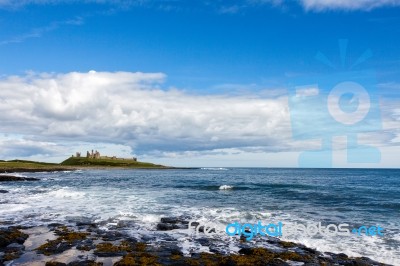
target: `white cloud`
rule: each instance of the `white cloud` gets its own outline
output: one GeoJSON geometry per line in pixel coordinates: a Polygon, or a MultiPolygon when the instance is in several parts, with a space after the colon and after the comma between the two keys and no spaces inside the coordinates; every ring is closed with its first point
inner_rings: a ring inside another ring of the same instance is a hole
{"type": "Polygon", "coordinates": [[[321,11],[328,10],[350,10],[348,11],[357,10],[370,10],[381,7],[388,6],[400,6],[400,0],[300,0],[303,6],[307,10],[321,11]]]}
{"type": "Polygon", "coordinates": [[[4,40],[0,41],[0,45],[5,45],[13,43],[19,43],[23,42],[28,39],[34,38],[38,38],[45,34],[46,33],[51,32],[57,29],[61,26],[71,25],[73,26],[82,25],[83,23],[83,19],[79,17],[76,17],[78,18],[62,21],[55,21],[46,26],[38,28],[35,28],[26,33],[11,37],[11,38],[4,40]]]}
{"type": "MultiPolygon", "coordinates": [[[[87,73],[70,72],[65,74],[29,73],[23,76],[10,76],[0,79],[0,132],[9,136],[0,138],[0,157],[5,158],[55,158],[59,161],[78,151],[84,152],[91,148],[120,156],[137,155],[141,158],[148,158],[156,162],[178,165],[218,165],[218,160],[227,167],[230,159],[234,165],[262,165],[259,158],[268,158],[269,166],[286,164],[276,159],[291,155],[287,165],[292,167],[296,152],[318,148],[308,142],[292,140],[288,96],[280,94],[265,97],[263,93],[256,95],[249,92],[245,94],[195,95],[176,89],[164,89],[162,85],[167,76],[163,73],[99,72],[91,71],[87,73]],[[251,158],[252,162],[246,162],[246,158],[251,158]]],[[[377,147],[394,147],[398,145],[399,126],[398,105],[384,103],[382,109],[384,130],[363,138],[363,143],[370,143],[377,147]]],[[[317,120],[318,113],[309,113],[317,120]]],[[[328,126],[322,121],[318,126],[324,127],[328,126]]]]}
{"type": "Polygon", "coordinates": [[[300,87],[296,89],[296,97],[300,97],[317,96],[319,93],[319,89],[317,88],[311,87],[301,88],[300,87]]]}
{"type": "Polygon", "coordinates": [[[291,136],[287,97],[263,98],[252,95],[233,96],[229,95],[192,95],[176,89],[165,90],[160,87],[165,77],[163,73],[98,72],[91,71],[87,73],[47,74],[28,74],[24,76],[10,76],[0,81],[1,94],[0,99],[0,133],[29,135],[39,141],[48,141],[63,143],[79,141],[89,143],[110,143],[128,145],[136,151],[143,153],[198,151],[204,151],[218,149],[263,146],[265,150],[272,151],[289,149],[291,136]]]}
{"type": "Polygon", "coordinates": [[[29,157],[34,155],[36,156],[40,155],[41,156],[52,156],[58,153],[60,150],[56,143],[49,142],[43,141],[36,141],[24,139],[25,138],[16,137],[0,136],[0,153],[1,159],[15,159],[23,157],[24,158],[29,157]]]}

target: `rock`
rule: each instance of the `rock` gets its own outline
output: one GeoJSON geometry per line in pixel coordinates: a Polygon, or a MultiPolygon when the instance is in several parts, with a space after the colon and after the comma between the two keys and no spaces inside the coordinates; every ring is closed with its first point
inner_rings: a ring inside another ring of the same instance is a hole
{"type": "Polygon", "coordinates": [[[164,223],[161,223],[157,224],[157,230],[162,231],[167,231],[175,229],[173,228],[175,227],[171,224],[164,223]]]}
{"type": "MultiPolygon", "coordinates": [[[[270,266],[285,266],[298,265],[300,264],[290,264],[280,259],[274,259],[267,264],[270,266]]],[[[306,266],[310,266],[312,265],[308,265],[306,266]]]]}
{"type": "Polygon", "coordinates": [[[176,249],[172,249],[171,251],[171,255],[176,255],[183,256],[183,254],[181,250],[177,248],[176,249]]]}
{"type": "Polygon", "coordinates": [[[6,253],[7,252],[19,252],[25,250],[25,246],[21,244],[15,243],[13,243],[9,245],[5,248],[6,253]]]}
{"type": "Polygon", "coordinates": [[[197,241],[200,245],[205,246],[209,246],[210,244],[210,243],[209,239],[205,238],[198,238],[197,240],[196,238],[196,243],[197,241]]]}
{"type": "Polygon", "coordinates": [[[96,262],[93,260],[87,260],[83,261],[74,261],[68,264],[67,266],[100,266],[104,264],[100,262],[96,262]]]}
{"type": "Polygon", "coordinates": [[[89,217],[77,216],[69,216],[68,218],[67,216],[68,222],[77,224],[75,225],[78,226],[90,226],[95,227],[97,226],[93,220],[93,219],[89,217]]]}
{"type": "Polygon", "coordinates": [[[252,254],[252,248],[243,248],[239,250],[239,254],[248,255],[252,254]]]}
{"type": "Polygon", "coordinates": [[[38,181],[41,179],[34,178],[24,177],[8,175],[0,175],[0,182],[15,181],[38,181]]]}
{"type": "Polygon", "coordinates": [[[7,193],[9,192],[6,190],[0,190],[0,193],[4,193],[2,194],[7,193]]]}
{"type": "Polygon", "coordinates": [[[133,221],[128,221],[120,220],[122,221],[118,221],[116,227],[119,228],[136,228],[139,226],[133,221]]]}
{"type": "Polygon", "coordinates": [[[0,250],[4,248],[13,243],[23,244],[28,237],[28,235],[23,233],[17,229],[15,228],[9,228],[7,229],[0,229],[0,250]]]}
{"type": "Polygon", "coordinates": [[[69,249],[73,246],[71,243],[58,241],[56,240],[51,240],[53,241],[49,241],[45,244],[41,246],[37,249],[38,252],[43,254],[47,256],[63,253],[65,251],[69,249]]]}
{"type": "Polygon", "coordinates": [[[93,240],[89,239],[87,239],[83,241],[78,244],[77,243],[76,249],[83,251],[89,251],[95,248],[95,245],[93,244],[93,240]]]}
{"type": "Polygon", "coordinates": [[[170,217],[163,217],[165,218],[161,218],[161,223],[171,223],[169,224],[173,223],[172,224],[180,222],[179,221],[179,219],[178,218],[170,217]]]}
{"type": "Polygon", "coordinates": [[[318,255],[319,254],[321,253],[316,250],[311,248],[306,247],[302,247],[303,250],[309,253],[318,255]]]}
{"type": "MultiPolygon", "coordinates": [[[[188,224],[189,222],[183,218],[179,217],[163,217],[162,219],[161,217],[161,222],[157,224],[157,230],[162,231],[167,231],[175,229],[186,229],[188,228],[188,224]]],[[[194,223],[191,224],[194,225],[194,223]]]]}
{"type": "Polygon", "coordinates": [[[46,262],[45,266],[67,266],[67,264],[60,262],[53,261],[49,262],[46,262]]]}
{"type": "Polygon", "coordinates": [[[103,232],[102,237],[103,240],[106,241],[114,241],[122,239],[123,237],[122,233],[121,233],[117,231],[105,231],[107,232],[103,232]]]}
{"type": "Polygon", "coordinates": [[[59,223],[52,223],[48,224],[48,228],[49,227],[53,229],[57,228],[58,227],[63,226],[63,224],[59,223]]]}
{"type": "Polygon", "coordinates": [[[126,255],[133,250],[133,248],[132,244],[126,241],[122,241],[119,245],[114,245],[111,243],[107,242],[99,243],[96,247],[96,251],[95,249],[94,254],[100,257],[111,257],[124,256],[126,255]]]}
{"type": "Polygon", "coordinates": [[[211,246],[209,248],[210,252],[217,254],[220,254],[221,253],[219,249],[217,248],[219,247],[211,246]]]}

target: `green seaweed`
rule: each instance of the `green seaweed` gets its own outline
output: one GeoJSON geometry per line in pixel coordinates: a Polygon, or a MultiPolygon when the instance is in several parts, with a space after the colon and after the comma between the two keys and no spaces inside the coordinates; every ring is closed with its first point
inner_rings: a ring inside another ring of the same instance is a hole
{"type": "Polygon", "coordinates": [[[59,226],[55,231],[56,235],[60,236],[57,239],[53,240],[49,240],[44,244],[38,247],[36,250],[43,254],[47,256],[59,253],[62,253],[66,249],[70,248],[75,245],[76,245],[76,243],[82,240],[85,240],[89,234],[90,233],[80,232],[76,232],[68,230],[68,228],[64,226],[59,226]],[[62,246],[64,248],[59,248],[62,246]]]}

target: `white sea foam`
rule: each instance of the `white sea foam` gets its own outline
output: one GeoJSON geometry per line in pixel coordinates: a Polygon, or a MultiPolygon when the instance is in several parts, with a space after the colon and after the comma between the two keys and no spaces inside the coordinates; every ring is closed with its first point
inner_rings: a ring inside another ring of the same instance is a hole
{"type": "Polygon", "coordinates": [[[50,197],[60,198],[77,199],[83,198],[85,195],[85,193],[81,192],[73,191],[70,189],[66,188],[62,188],[48,193],[50,197]]]}
{"type": "MultiPolygon", "coordinates": [[[[256,224],[259,219],[263,222],[270,222],[297,223],[306,224],[313,221],[303,215],[299,217],[289,211],[272,211],[267,207],[263,209],[239,209],[229,205],[222,207],[205,206],[199,207],[188,204],[179,204],[177,191],[173,190],[166,191],[154,189],[145,189],[134,187],[119,188],[110,186],[69,186],[53,185],[47,187],[39,185],[32,187],[24,187],[5,185],[1,188],[10,191],[0,196],[9,202],[0,205],[0,220],[17,221],[24,225],[38,225],[53,222],[64,222],[68,216],[75,216],[96,217],[96,222],[103,222],[105,229],[114,227],[121,221],[134,221],[138,227],[127,228],[131,235],[139,238],[145,236],[151,235],[161,240],[165,235],[177,239],[185,254],[189,254],[193,251],[202,251],[209,252],[208,247],[199,245],[194,236],[183,229],[157,233],[154,229],[162,217],[168,216],[172,217],[187,216],[196,221],[209,222],[222,226],[237,221],[243,222],[250,221],[256,224]],[[174,200],[169,200],[174,196],[174,200]]],[[[281,239],[302,243],[318,250],[338,253],[342,252],[352,256],[367,256],[375,260],[400,266],[400,252],[398,248],[389,249],[386,241],[391,240],[399,240],[399,234],[387,238],[371,237],[312,237],[291,236],[281,239]]],[[[238,252],[239,238],[225,235],[219,235],[215,237],[227,252],[238,252]]],[[[266,241],[258,241],[256,237],[251,245],[267,245],[266,241]]],[[[226,190],[233,189],[233,185],[220,185],[219,190],[226,190]]],[[[231,193],[213,193],[219,196],[231,195],[231,193]]],[[[395,223],[386,225],[395,228],[399,226],[395,223]]]]}
{"type": "Polygon", "coordinates": [[[219,188],[219,190],[229,190],[233,189],[233,186],[225,185],[221,185],[219,188]]]}
{"type": "Polygon", "coordinates": [[[18,173],[0,173],[0,176],[9,176],[10,175],[18,177],[26,177],[28,176],[18,173]]]}
{"type": "Polygon", "coordinates": [[[216,167],[205,167],[200,169],[205,170],[220,171],[224,171],[228,170],[228,168],[216,167]]]}

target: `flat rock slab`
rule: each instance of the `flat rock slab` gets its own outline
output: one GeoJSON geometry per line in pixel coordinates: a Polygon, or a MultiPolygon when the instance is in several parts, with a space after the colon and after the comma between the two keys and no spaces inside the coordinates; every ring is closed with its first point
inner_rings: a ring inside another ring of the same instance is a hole
{"type": "Polygon", "coordinates": [[[0,175],[0,182],[15,181],[38,181],[41,180],[37,178],[23,177],[19,176],[5,175],[0,175]]]}

